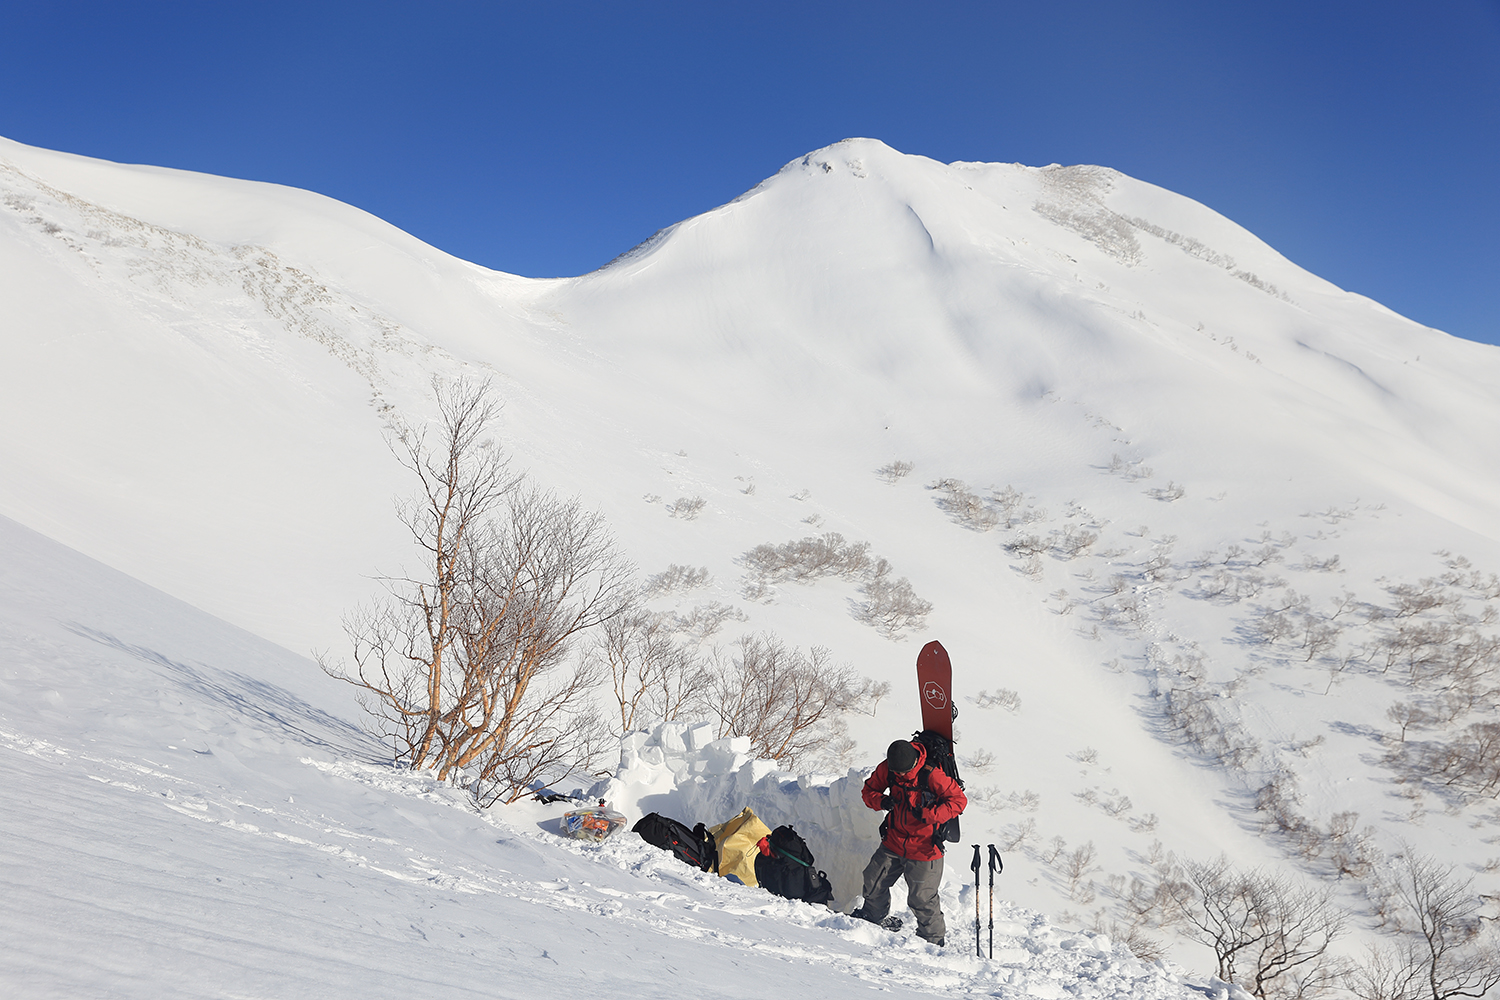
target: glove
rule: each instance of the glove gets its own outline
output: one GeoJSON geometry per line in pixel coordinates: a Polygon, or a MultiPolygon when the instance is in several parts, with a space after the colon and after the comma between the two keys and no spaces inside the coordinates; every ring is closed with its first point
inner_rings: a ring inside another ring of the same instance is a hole
{"type": "Polygon", "coordinates": [[[890,811],[893,806],[893,800],[889,794],[882,794],[880,801],[880,808],[884,811],[890,811]]]}

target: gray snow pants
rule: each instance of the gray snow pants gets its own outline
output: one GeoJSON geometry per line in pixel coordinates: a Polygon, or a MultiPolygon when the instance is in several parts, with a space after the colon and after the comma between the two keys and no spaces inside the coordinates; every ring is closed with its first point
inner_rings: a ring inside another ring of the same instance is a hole
{"type": "Polygon", "coordinates": [[[908,859],[890,852],[882,846],[876,850],[863,872],[863,916],[878,923],[889,914],[892,886],[904,876],[908,889],[908,904],[917,917],[917,934],[925,940],[935,943],[944,940],[946,928],[939,898],[939,889],[943,873],[943,857],[928,861],[908,859]]]}

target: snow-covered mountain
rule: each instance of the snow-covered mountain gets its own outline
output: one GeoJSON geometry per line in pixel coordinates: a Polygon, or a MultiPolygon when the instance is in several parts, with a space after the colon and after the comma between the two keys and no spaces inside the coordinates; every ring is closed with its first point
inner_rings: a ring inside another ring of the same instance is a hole
{"type": "MultiPolygon", "coordinates": [[[[369,575],[410,559],[389,501],[409,488],[381,439],[391,414],[430,415],[430,377],[487,374],[504,400],[503,443],[541,481],[601,509],[644,574],[675,564],[709,567],[711,583],[663,602],[724,602],[794,644],[822,645],[898,691],[854,731],[872,761],[888,740],[918,728],[909,672],[920,642],[940,637],[957,664],[961,759],[974,797],[964,839],[1013,844],[1004,895],[1069,927],[1118,923],[1120,880],[1147,871],[1153,841],[1184,856],[1278,863],[1324,879],[1367,826],[1366,852],[1405,839],[1473,871],[1496,892],[1496,809],[1481,789],[1422,780],[1421,748],[1458,745],[1467,726],[1495,718],[1492,674],[1466,681],[1402,625],[1448,629],[1443,649],[1492,638],[1500,554],[1500,352],[1422,327],[1312,276],[1205,206],[1103,168],[941,163],[852,139],[805,156],[731,203],[667,229],[593,273],[576,278],[527,280],[462,263],[355,209],[303,191],[161,169],[121,166],[0,141],[0,513],[53,541],[7,528],[9,565],[64,563],[58,542],[260,638],[241,637],[173,605],[168,628],[105,588],[11,570],[4,730],[13,789],[50,817],[67,782],[86,790],[98,829],[48,838],[110,879],[110,817],[141,842],[192,834],[194,859],[242,851],[236,870],[274,866],[299,836],[334,865],[390,869],[381,851],[433,856],[433,892],[462,892],[463,877],[501,884],[494,840],[531,857],[526,873],[584,862],[439,805],[446,794],[373,771],[351,701],[295,653],[340,647],[339,613],[373,592],[369,575]],[[753,547],[831,531],[869,545],[934,606],[923,630],[893,641],[860,621],[852,582],[754,587],[740,558],[753,547]],[[191,807],[156,802],[173,780],[164,760],[175,696],[201,724],[191,807]],[[1430,717],[1393,756],[1388,706],[1415,703],[1430,717]],[[249,743],[281,761],[253,780],[227,759],[249,743]],[[307,836],[323,815],[364,817],[344,841],[307,836]],[[1061,862],[1090,846],[1095,869],[1071,878],[1061,862]],[[389,826],[421,800],[420,838],[389,826]],[[696,518],[672,517],[680,497],[705,501],[696,518]],[[1330,832],[1335,815],[1353,813],[1352,833],[1330,832]],[[342,812],[306,797],[360,801],[342,812]]],[[[949,986],[913,970],[912,989],[1046,991],[991,969],[941,965],[949,986]]],[[[602,876],[578,910],[611,917],[612,893],[662,892],[602,876]]],[[[819,957],[861,941],[847,925],[803,924],[819,957]]],[[[144,891],[165,879],[166,861],[133,867],[144,891]]],[[[122,889],[81,903],[114,913],[134,892],[122,889]]],[[[405,897],[370,920],[406,919],[405,897]]],[[[384,890],[352,887],[345,908],[384,890]]],[[[760,934],[703,925],[694,935],[760,934]]],[[[456,910],[444,932],[469,933],[456,910]]],[[[308,879],[333,870],[297,861],[308,879]]]]}

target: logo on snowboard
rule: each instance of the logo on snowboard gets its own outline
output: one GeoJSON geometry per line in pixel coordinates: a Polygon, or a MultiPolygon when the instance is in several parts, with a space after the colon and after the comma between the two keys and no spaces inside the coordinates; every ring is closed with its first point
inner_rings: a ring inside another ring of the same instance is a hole
{"type": "Polygon", "coordinates": [[[926,703],[936,709],[943,709],[948,703],[948,697],[943,686],[935,681],[928,681],[923,687],[922,694],[926,703]]]}

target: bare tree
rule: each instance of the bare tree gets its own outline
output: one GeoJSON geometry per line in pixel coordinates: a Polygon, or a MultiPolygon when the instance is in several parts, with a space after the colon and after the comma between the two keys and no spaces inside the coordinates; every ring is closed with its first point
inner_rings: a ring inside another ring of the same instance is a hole
{"type": "Polygon", "coordinates": [[[752,756],[775,760],[789,768],[804,762],[841,763],[853,748],[844,717],[851,712],[873,713],[875,705],[889,690],[889,684],[858,678],[850,666],[833,664],[827,649],[813,646],[809,654],[786,646],[775,634],[751,634],[740,638],[730,664],[710,671],[705,691],[708,706],[718,719],[719,736],[749,736],[752,756]]]}
{"type": "Polygon", "coordinates": [[[699,714],[703,709],[703,689],[706,682],[706,669],[700,657],[675,639],[679,626],[672,616],[638,610],[606,622],[597,632],[590,656],[608,672],[619,713],[616,736],[659,722],[699,714]]]}
{"type": "Polygon", "coordinates": [[[1217,974],[1223,981],[1237,983],[1259,998],[1303,996],[1330,982],[1336,973],[1327,956],[1328,947],[1342,934],[1345,917],[1333,904],[1330,889],[1299,886],[1287,878],[1255,870],[1239,871],[1222,858],[1212,863],[1189,862],[1185,866],[1186,880],[1192,891],[1181,903],[1191,936],[1213,949],[1218,963],[1217,974]]]}
{"type": "Polygon", "coordinates": [[[1362,1000],[1448,1000],[1455,997],[1481,998],[1500,985],[1500,947],[1493,932],[1485,930],[1478,919],[1479,899],[1473,890],[1472,879],[1460,880],[1453,869],[1405,848],[1390,890],[1400,905],[1396,922],[1403,939],[1395,947],[1373,948],[1370,961],[1345,978],[1346,986],[1362,1000]]]}
{"type": "Polygon", "coordinates": [[[481,802],[514,801],[539,775],[565,773],[591,761],[607,732],[592,705],[598,667],[584,660],[569,662],[576,636],[621,615],[630,605],[632,568],[617,554],[601,516],[525,483],[484,433],[499,408],[489,399],[488,384],[459,383],[435,388],[441,421],[441,441],[431,445],[424,430],[399,422],[389,443],[395,456],[420,482],[417,494],[397,507],[423,560],[419,575],[385,578],[388,600],[346,616],[344,626],[353,646],[354,668],[322,661],[325,671],[361,689],[364,705],[380,735],[391,740],[396,759],[412,768],[435,768],[441,780],[461,772],[481,802]]]}

